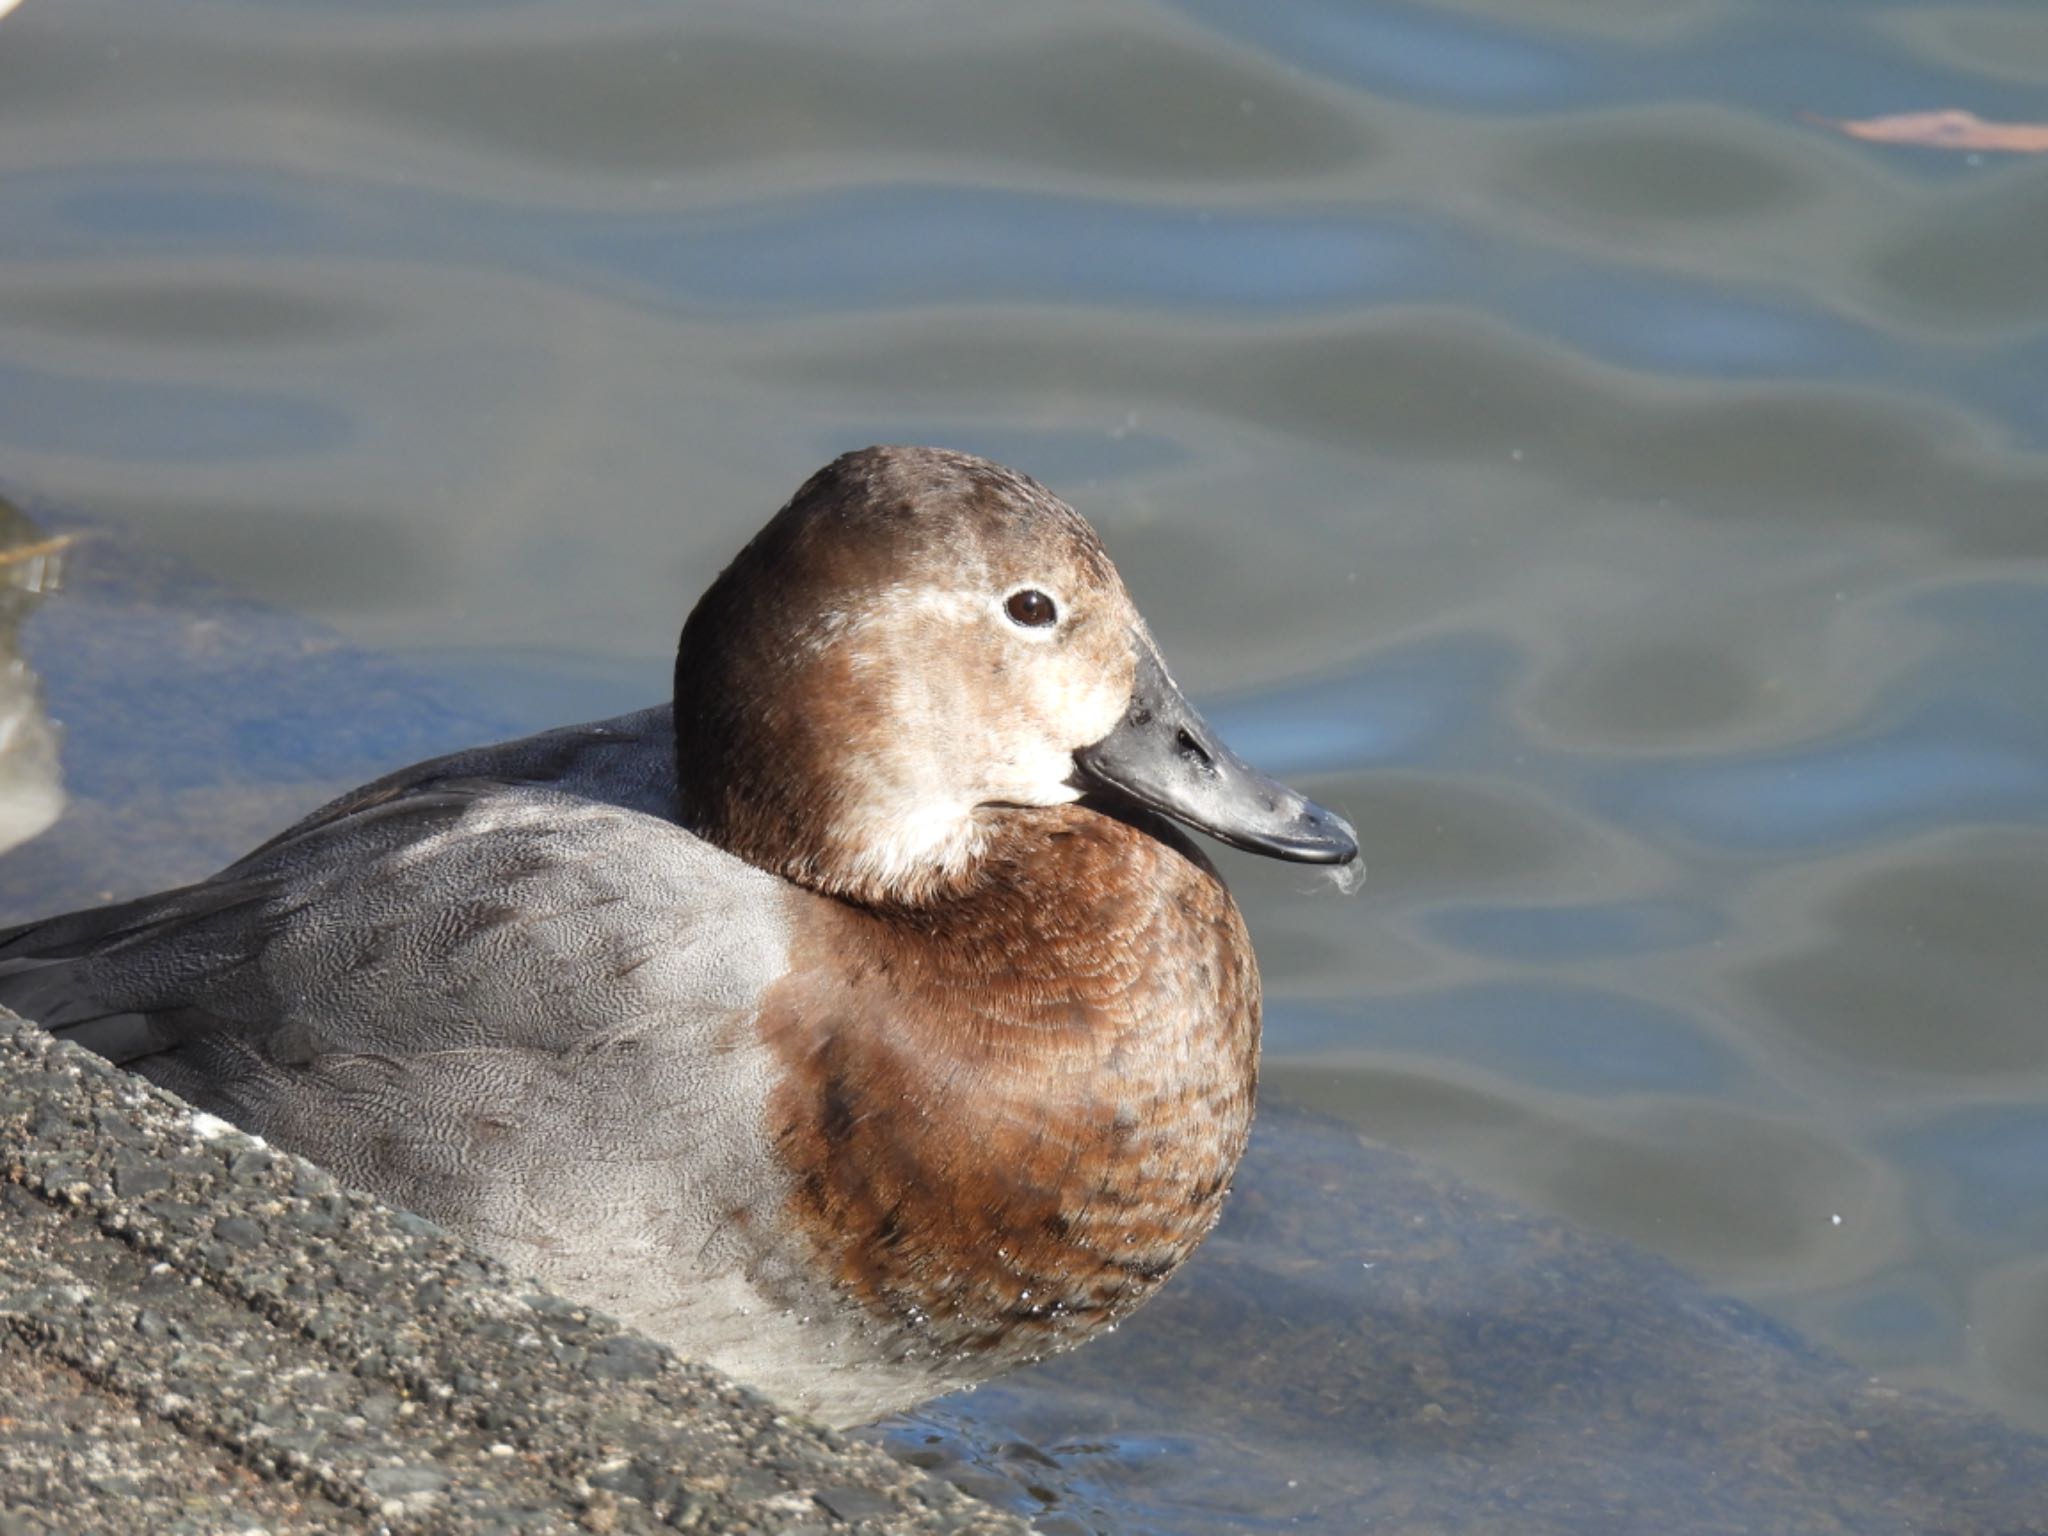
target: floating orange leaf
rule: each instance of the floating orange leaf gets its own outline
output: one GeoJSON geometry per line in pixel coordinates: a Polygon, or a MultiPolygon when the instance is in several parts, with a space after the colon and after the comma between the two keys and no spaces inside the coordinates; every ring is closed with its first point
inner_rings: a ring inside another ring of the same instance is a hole
{"type": "Polygon", "coordinates": [[[2019,153],[2048,153],[2048,123],[1990,123],[1965,110],[1947,110],[1895,115],[1863,120],[1813,119],[1861,140],[1963,151],[1997,151],[2019,153]]]}

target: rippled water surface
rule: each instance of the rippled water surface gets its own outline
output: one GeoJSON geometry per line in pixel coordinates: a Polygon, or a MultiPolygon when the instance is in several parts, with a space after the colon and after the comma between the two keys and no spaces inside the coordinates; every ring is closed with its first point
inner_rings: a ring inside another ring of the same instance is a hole
{"type": "MultiPolygon", "coordinates": [[[[0,483],[44,522],[86,531],[27,638],[69,737],[72,819],[16,857],[46,905],[197,874],[334,787],[470,732],[594,716],[659,696],[679,618],[721,560],[821,461],[867,441],[933,441],[996,455],[1061,490],[1100,526],[1182,678],[1241,750],[1357,819],[1373,876],[1352,900],[1298,871],[1229,858],[1268,977],[1267,1096],[1311,1106],[1529,1207],[1634,1241],[1898,1384],[1931,1384],[2048,1429],[2048,184],[2048,158],[1862,144],[1832,123],[1949,106],[2001,121],[2048,120],[2048,8],[1871,0],[1269,0],[1263,4],[570,4],[32,0],[0,23],[0,483]],[[269,720],[181,758],[175,720],[145,719],[156,632],[262,613],[279,628],[258,676],[223,672],[221,707],[269,720]],[[446,706],[388,729],[291,689],[328,634],[405,671],[446,706]],[[103,601],[90,643],[37,653],[56,604],[103,601]],[[95,600],[95,559],[126,573],[95,600]]],[[[1179,1528],[1143,1490],[1103,1496],[1132,1529],[1179,1528]]],[[[1284,1330],[1277,1302],[1247,1285],[1237,1322],[1284,1330]]],[[[1349,1210],[1375,1193],[1337,1180],[1322,1196],[1349,1210]]]]}

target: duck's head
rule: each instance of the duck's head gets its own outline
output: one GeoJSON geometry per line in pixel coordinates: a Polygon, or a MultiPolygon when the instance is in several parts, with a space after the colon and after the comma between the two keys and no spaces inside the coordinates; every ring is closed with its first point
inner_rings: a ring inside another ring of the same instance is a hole
{"type": "Polygon", "coordinates": [[[931,448],[874,447],[845,455],[812,477],[720,576],[685,623],[676,666],[676,722],[683,819],[701,834],[756,864],[816,889],[869,902],[914,903],[942,896],[970,880],[999,809],[1063,805],[1086,795],[1153,809],[1238,847],[1288,860],[1342,865],[1358,853],[1348,824],[1235,757],[1178,690],[1098,537],[1079,515],[1031,479],[976,457],[931,448]]]}

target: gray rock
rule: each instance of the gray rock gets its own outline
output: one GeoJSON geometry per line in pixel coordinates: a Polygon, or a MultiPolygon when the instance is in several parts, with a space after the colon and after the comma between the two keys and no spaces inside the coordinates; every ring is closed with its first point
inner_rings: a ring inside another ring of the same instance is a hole
{"type": "Polygon", "coordinates": [[[179,1101],[9,1016],[0,1016],[0,1193],[0,1415],[21,1426],[0,1439],[0,1531],[41,1532],[40,1511],[62,1510],[64,1532],[265,1530],[277,1536],[330,1531],[590,1531],[1024,1533],[1019,1520],[958,1501],[935,1507],[915,1468],[794,1419],[751,1393],[582,1307],[507,1276],[434,1225],[339,1188],[324,1173],[237,1133],[195,1123],[179,1101]]]}

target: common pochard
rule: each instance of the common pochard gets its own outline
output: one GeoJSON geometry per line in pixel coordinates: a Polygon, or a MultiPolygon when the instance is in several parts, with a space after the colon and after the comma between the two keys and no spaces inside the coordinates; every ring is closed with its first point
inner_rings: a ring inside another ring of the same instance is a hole
{"type": "Polygon", "coordinates": [[[1259,1026],[1259,976],[1239,912],[1209,861],[1165,817],[1278,859],[1343,865],[1358,853],[1349,825],[1234,757],[1181,694],[1093,529],[1038,483],[982,459],[929,448],[877,447],[843,456],[808,481],[705,592],[681,632],[672,705],[467,751],[405,769],[339,799],[203,883],[0,933],[0,1001],[348,1181],[443,1224],[500,1260],[826,1422],[861,1422],[1075,1344],[1132,1312],[1190,1254],[1216,1219],[1252,1119],[1259,1026]]]}

